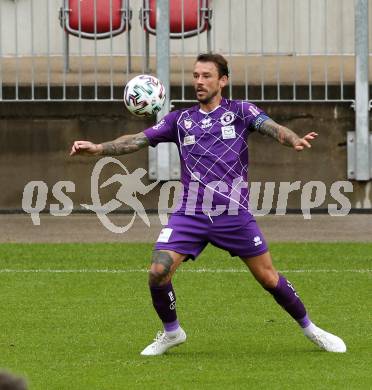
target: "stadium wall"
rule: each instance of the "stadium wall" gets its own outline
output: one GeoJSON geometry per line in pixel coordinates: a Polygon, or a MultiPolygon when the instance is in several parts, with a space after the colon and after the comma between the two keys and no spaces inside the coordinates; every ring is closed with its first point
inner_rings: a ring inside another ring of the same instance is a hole
{"type": "MultiPolygon", "coordinates": [[[[120,103],[115,102],[107,103],[18,103],[0,103],[0,172],[2,180],[2,190],[0,194],[0,209],[4,211],[22,210],[22,196],[25,185],[31,181],[44,181],[49,189],[46,208],[52,203],[59,203],[52,194],[52,187],[59,181],[72,181],[75,185],[75,190],[67,195],[72,199],[74,209],[79,209],[83,203],[91,204],[91,185],[90,180],[93,167],[98,159],[83,157],[69,158],[69,150],[73,141],[79,139],[88,139],[94,142],[101,142],[113,139],[123,134],[135,133],[151,125],[153,121],[138,119],[129,115],[120,103]]],[[[297,153],[276,143],[270,139],[254,134],[250,136],[250,182],[262,182],[261,191],[262,196],[264,182],[275,182],[274,201],[277,197],[280,182],[301,182],[300,189],[289,194],[288,209],[299,209],[301,205],[301,195],[303,186],[308,182],[317,181],[323,182],[327,189],[325,201],[318,207],[325,209],[330,203],[337,204],[330,192],[332,184],[337,181],[347,181],[347,150],[346,143],[347,131],[354,130],[355,113],[348,103],[269,103],[258,104],[275,120],[301,134],[311,131],[318,131],[319,138],[310,152],[297,153]]],[[[372,208],[371,182],[353,182],[353,192],[344,194],[350,199],[352,208],[372,208]]],[[[147,150],[119,158],[131,173],[138,167],[148,168],[147,150]]],[[[138,196],[142,201],[146,209],[157,209],[160,184],[146,196],[138,196]]],[[[99,192],[103,203],[115,198],[119,184],[113,184],[99,192]]],[[[124,173],[114,164],[105,167],[102,173],[102,181],[116,173],[124,173]]],[[[145,184],[149,183],[146,177],[145,184]]]]}
{"type": "MultiPolygon", "coordinates": [[[[250,53],[290,53],[294,51],[300,55],[309,53],[309,39],[308,34],[311,29],[311,50],[313,54],[331,54],[352,53],[354,49],[354,0],[310,0],[282,0],[278,1],[250,0],[211,0],[213,11],[212,23],[213,51],[224,52],[229,46],[232,54],[243,54],[248,46],[250,53]],[[262,29],[263,20],[266,28],[262,29]],[[247,24],[250,30],[244,29],[247,24]],[[227,31],[231,30],[231,38],[227,31]]],[[[27,1],[6,1],[0,2],[0,49],[2,56],[60,56],[63,50],[63,32],[59,24],[58,16],[62,1],[39,0],[27,1]],[[13,39],[17,30],[17,39],[13,39]],[[32,32],[35,38],[32,43],[32,32]]],[[[130,5],[133,12],[131,41],[133,55],[142,57],[144,48],[143,33],[138,17],[143,0],[130,0],[130,5]]],[[[196,37],[183,41],[172,40],[171,51],[174,55],[184,54],[195,55],[195,48],[200,46],[200,50],[206,50],[205,37],[196,37]]],[[[98,42],[98,52],[102,55],[122,55],[126,53],[124,38],[119,37],[111,43],[109,39],[98,42]]],[[[70,45],[70,55],[95,55],[97,42],[85,40],[81,48],[78,39],[72,39],[70,45]]],[[[155,55],[155,38],[150,36],[150,54],[155,55]]],[[[372,0],[369,0],[371,10],[372,0]]]]}

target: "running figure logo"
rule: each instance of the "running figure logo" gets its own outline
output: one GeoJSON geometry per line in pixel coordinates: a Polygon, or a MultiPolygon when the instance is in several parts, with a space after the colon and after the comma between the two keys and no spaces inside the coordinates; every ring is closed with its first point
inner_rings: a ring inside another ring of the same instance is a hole
{"type": "Polygon", "coordinates": [[[81,206],[94,211],[104,226],[113,233],[121,233],[125,232],[131,228],[137,215],[141,218],[144,223],[149,227],[150,222],[142,202],[136,197],[137,193],[144,195],[151,191],[159,182],[159,180],[149,185],[144,185],[142,179],[147,172],[144,168],[137,168],[134,172],[130,173],[124,165],[117,159],[110,157],[106,157],[99,160],[94,167],[91,178],[91,193],[92,205],[82,204],[81,206]],[[117,226],[109,219],[108,214],[122,206],[122,203],[132,208],[134,213],[129,223],[124,227],[117,226]],[[101,203],[99,189],[106,187],[116,182],[120,183],[120,187],[116,194],[116,198],[104,204],[101,203]],[[110,163],[118,164],[126,174],[115,174],[99,186],[99,178],[103,168],[110,163]]]}

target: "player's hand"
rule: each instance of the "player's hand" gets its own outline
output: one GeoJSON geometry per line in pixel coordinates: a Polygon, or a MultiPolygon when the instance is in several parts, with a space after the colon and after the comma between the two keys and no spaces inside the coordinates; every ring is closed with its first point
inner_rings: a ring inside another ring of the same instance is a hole
{"type": "Polygon", "coordinates": [[[303,137],[299,139],[295,142],[293,146],[296,151],[301,151],[305,149],[306,148],[311,148],[311,143],[309,142],[313,140],[319,135],[315,132],[310,132],[303,137]]]}
{"type": "Polygon", "coordinates": [[[92,155],[92,156],[96,155],[100,155],[102,152],[102,145],[100,144],[95,144],[89,141],[75,141],[72,147],[70,152],[70,156],[79,155],[92,155]]]}

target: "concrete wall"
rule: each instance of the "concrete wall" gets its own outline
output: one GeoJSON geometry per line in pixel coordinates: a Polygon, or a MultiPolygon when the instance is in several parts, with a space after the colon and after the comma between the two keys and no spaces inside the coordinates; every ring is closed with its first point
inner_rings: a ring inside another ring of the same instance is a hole
{"type": "MultiPolygon", "coordinates": [[[[75,192],[70,194],[75,208],[79,208],[81,203],[91,203],[90,190],[90,178],[93,167],[97,159],[80,157],[70,158],[68,153],[74,139],[87,139],[97,142],[113,139],[123,134],[135,133],[151,125],[151,121],[144,121],[128,115],[121,103],[31,103],[0,103],[0,174],[1,180],[0,209],[21,209],[22,193],[26,184],[32,180],[42,180],[48,185],[49,191],[47,207],[52,203],[57,203],[51,193],[51,189],[56,182],[63,180],[73,181],[76,185],[75,192]]],[[[329,203],[337,203],[330,194],[331,184],[339,180],[346,180],[346,132],[354,129],[354,112],[347,104],[270,104],[266,103],[261,106],[276,120],[301,134],[315,129],[319,134],[319,139],[315,142],[313,148],[305,153],[297,153],[257,134],[253,134],[250,139],[250,180],[254,182],[290,182],[301,181],[301,189],[308,181],[323,181],[327,188],[326,198],[321,207],[326,208],[329,203]]],[[[372,191],[370,183],[354,183],[354,191],[347,195],[354,207],[372,207],[372,191]]],[[[119,158],[131,172],[139,166],[147,168],[147,151],[143,150],[138,153],[119,158]]],[[[157,209],[159,186],[142,199],[146,209],[157,209]]],[[[300,208],[301,191],[294,191],[289,197],[288,208],[300,208]]],[[[103,202],[113,199],[119,187],[114,184],[101,192],[103,202]]],[[[104,169],[102,180],[114,173],[124,173],[116,166],[112,165],[104,169]]],[[[275,198],[280,185],[276,184],[275,198]]]]}
{"type": "MultiPolygon", "coordinates": [[[[310,53],[321,54],[354,53],[354,0],[232,0],[212,0],[213,18],[212,38],[214,50],[223,53],[242,54],[246,52],[253,53],[271,53],[275,52],[306,54],[310,53]]],[[[0,0],[0,56],[29,56],[62,55],[63,41],[63,33],[58,20],[58,11],[63,0],[0,0]]],[[[131,7],[133,11],[131,44],[134,56],[142,55],[143,51],[143,32],[138,19],[139,11],[143,1],[131,0],[131,7]]],[[[191,55],[206,49],[206,38],[204,33],[200,38],[193,38],[183,41],[171,41],[171,54],[185,53],[191,55]]],[[[126,53],[125,38],[120,36],[113,39],[112,50],[113,55],[122,55],[126,53]]],[[[111,53],[111,40],[97,41],[97,55],[107,55],[111,53]]],[[[95,45],[93,41],[83,40],[81,47],[81,55],[95,55],[95,45]]],[[[71,55],[80,53],[78,39],[71,38],[71,55]]],[[[155,50],[155,39],[151,36],[151,52],[155,50]]],[[[370,13],[372,8],[372,0],[370,0],[370,13]]]]}

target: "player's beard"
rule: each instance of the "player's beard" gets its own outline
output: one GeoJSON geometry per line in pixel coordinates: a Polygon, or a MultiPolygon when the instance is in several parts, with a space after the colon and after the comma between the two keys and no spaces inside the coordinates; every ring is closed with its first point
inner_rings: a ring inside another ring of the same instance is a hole
{"type": "Polygon", "coordinates": [[[198,98],[197,92],[197,88],[196,90],[196,97],[199,102],[203,104],[207,104],[211,102],[216,95],[218,94],[219,90],[217,89],[208,93],[206,96],[202,98],[198,98]]]}

